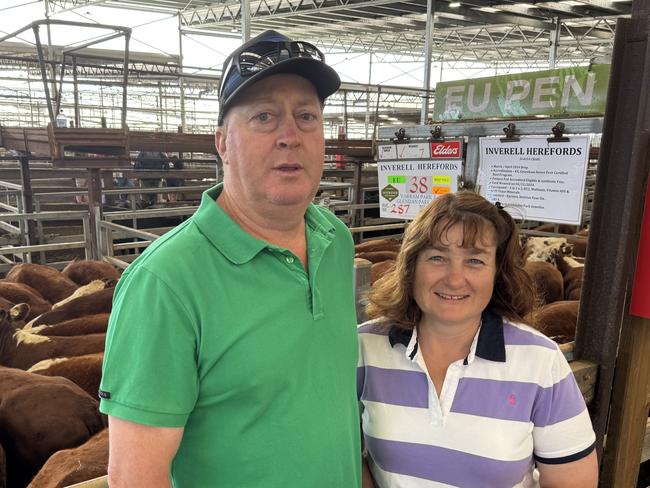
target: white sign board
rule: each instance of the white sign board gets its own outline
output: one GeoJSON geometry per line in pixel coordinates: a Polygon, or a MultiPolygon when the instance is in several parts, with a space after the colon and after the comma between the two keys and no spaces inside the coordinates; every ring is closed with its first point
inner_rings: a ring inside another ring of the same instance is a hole
{"type": "Polygon", "coordinates": [[[379,160],[377,164],[378,170],[380,216],[384,218],[412,219],[430,202],[438,195],[457,191],[459,178],[462,172],[462,140],[442,141],[378,145],[379,160]]]}
{"type": "Polygon", "coordinates": [[[579,225],[581,220],[585,179],[589,154],[589,136],[571,136],[568,142],[548,142],[546,136],[523,137],[518,141],[503,142],[498,138],[488,137],[480,139],[480,162],[478,182],[481,194],[492,202],[500,201],[515,218],[579,225]]]}

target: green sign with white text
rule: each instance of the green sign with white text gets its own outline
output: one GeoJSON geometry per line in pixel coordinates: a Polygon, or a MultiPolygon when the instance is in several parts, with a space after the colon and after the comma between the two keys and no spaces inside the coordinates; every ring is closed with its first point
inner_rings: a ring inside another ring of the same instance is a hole
{"type": "Polygon", "coordinates": [[[534,72],[438,83],[436,87],[434,111],[434,121],[494,118],[506,118],[542,115],[554,116],[571,115],[600,115],[604,113],[610,70],[610,65],[593,65],[589,67],[564,68],[534,72]]]}

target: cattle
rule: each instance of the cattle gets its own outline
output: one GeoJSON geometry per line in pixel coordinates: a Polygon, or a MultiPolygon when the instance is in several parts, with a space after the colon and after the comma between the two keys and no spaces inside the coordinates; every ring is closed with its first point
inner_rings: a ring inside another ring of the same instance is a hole
{"type": "Polygon", "coordinates": [[[586,257],[587,247],[587,243],[588,241],[587,237],[569,237],[568,242],[572,247],[572,255],[576,257],[586,257]]]}
{"type": "Polygon", "coordinates": [[[60,450],[78,446],[88,440],[92,435],[106,427],[105,420],[98,411],[98,402],[69,380],[59,377],[47,377],[16,369],[0,367],[0,441],[6,452],[8,488],[25,487],[52,454],[60,450]]]}
{"type": "Polygon", "coordinates": [[[76,298],[62,305],[55,310],[44,313],[28,324],[29,327],[34,327],[38,325],[51,325],[75,318],[102,313],[110,313],[112,307],[112,303],[114,288],[110,287],[88,295],[76,298]]]}
{"type": "Polygon", "coordinates": [[[525,265],[525,271],[530,277],[533,283],[538,301],[541,306],[564,298],[564,292],[563,277],[561,273],[553,264],[542,261],[528,261],[525,265]]]}
{"type": "Polygon", "coordinates": [[[401,242],[394,238],[384,238],[378,239],[369,240],[359,244],[355,245],[355,253],[360,253],[382,251],[390,251],[395,252],[399,251],[401,246],[401,242]]]}
{"type": "Polygon", "coordinates": [[[30,320],[50,310],[52,306],[51,303],[44,299],[39,292],[30,286],[23,283],[17,283],[0,279],[0,296],[14,304],[26,303],[31,308],[26,320],[30,320]]]}
{"type": "Polygon", "coordinates": [[[109,280],[118,281],[120,277],[120,272],[110,264],[103,261],[91,260],[75,260],[70,263],[62,270],[62,274],[76,283],[77,285],[82,286],[96,280],[109,280]]]}
{"type": "Polygon", "coordinates": [[[41,325],[36,327],[23,329],[34,334],[51,337],[54,336],[67,336],[84,335],[98,333],[106,333],[110,314],[106,313],[90,315],[68,320],[52,325],[41,325]]]}
{"type": "Polygon", "coordinates": [[[397,256],[397,252],[393,251],[375,251],[371,252],[367,252],[357,253],[355,257],[368,260],[373,263],[377,263],[388,260],[396,260],[397,256]]]}
{"type": "Polygon", "coordinates": [[[51,456],[27,488],[61,488],[107,475],[109,447],[108,429],[104,429],[90,438],[87,442],[76,448],[59,451],[51,456]]]}
{"type": "Polygon", "coordinates": [[[62,357],[79,356],[103,351],[105,343],[105,334],[93,334],[82,336],[58,337],[49,337],[37,335],[21,329],[17,329],[16,325],[24,315],[19,315],[26,312],[27,306],[22,304],[13,308],[10,313],[0,309],[0,365],[14,368],[27,369],[42,360],[62,357]],[[17,312],[13,312],[16,307],[25,307],[17,312]]]}
{"type": "Polygon", "coordinates": [[[9,281],[27,284],[39,292],[40,295],[51,303],[55,303],[60,301],[72,294],[78,287],[76,283],[63,275],[55,269],[48,266],[28,263],[21,263],[23,264],[14,265],[7,274],[5,279],[9,281]]]}
{"type": "Polygon", "coordinates": [[[80,297],[89,295],[96,292],[107,288],[107,282],[100,280],[95,280],[91,282],[78,288],[69,296],[61,301],[56,303],[52,305],[52,310],[56,310],[67,303],[75,299],[80,297]]]}
{"type": "Polygon", "coordinates": [[[581,291],[583,279],[584,264],[577,261],[570,257],[563,257],[557,261],[557,267],[562,272],[564,285],[565,294],[564,298],[567,300],[579,300],[581,295],[581,291]]]}
{"type": "Polygon", "coordinates": [[[568,242],[566,238],[538,237],[526,237],[524,245],[524,255],[527,261],[543,261],[555,264],[557,259],[561,256],[570,255],[572,251],[572,247],[568,242]]]}
{"type": "Polygon", "coordinates": [[[534,313],[532,322],[534,327],[549,337],[560,343],[570,342],[574,340],[580,302],[576,300],[568,301],[564,300],[548,304],[542,307],[534,313]]]}
{"type": "Polygon", "coordinates": [[[395,260],[389,259],[391,260],[387,260],[377,263],[373,264],[371,267],[371,284],[373,284],[387,273],[393,269],[395,265],[395,260]]]}
{"type": "Polygon", "coordinates": [[[104,353],[98,353],[66,358],[58,358],[42,361],[32,366],[28,371],[34,373],[45,376],[59,376],[67,378],[80,387],[94,398],[97,397],[102,374],[102,366],[104,353]]]}

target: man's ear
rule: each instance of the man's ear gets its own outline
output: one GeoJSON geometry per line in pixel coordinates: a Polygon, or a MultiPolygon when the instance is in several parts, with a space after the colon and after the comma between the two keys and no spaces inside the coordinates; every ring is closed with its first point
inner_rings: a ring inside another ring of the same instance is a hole
{"type": "Polygon", "coordinates": [[[223,164],[227,164],[226,151],[227,153],[226,144],[226,134],[225,127],[217,127],[215,134],[215,147],[221,158],[223,164]]]}

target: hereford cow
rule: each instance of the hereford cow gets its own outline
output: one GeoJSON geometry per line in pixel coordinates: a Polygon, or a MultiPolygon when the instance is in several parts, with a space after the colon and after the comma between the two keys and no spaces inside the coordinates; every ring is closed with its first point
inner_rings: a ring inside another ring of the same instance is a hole
{"type": "Polygon", "coordinates": [[[553,264],[542,261],[528,261],[525,265],[524,269],[531,279],[536,292],[538,303],[541,305],[564,299],[564,293],[563,278],[561,273],[553,264]]]}
{"type": "Polygon", "coordinates": [[[382,251],[390,251],[395,252],[399,251],[401,246],[401,242],[397,239],[393,238],[383,238],[377,239],[369,240],[359,244],[355,245],[355,253],[371,252],[382,251]]]}
{"type": "Polygon", "coordinates": [[[570,257],[563,257],[557,261],[557,266],[563,276],[565,300],[579,300],[581,295],[581,291],[583,279],[584,264],[577,261],[570,257]]]}
{"type": "Polygon", "coordinates": [[[387,273],[393,269],[395,265],[395,260],[391,259],[376,263],[371,266],[371,284],[373,284],[387,273]]]}
{"type": "Polygon", "coordinates": [[[105,313],[110,313],[112,306],[114,287],[110,287],[88,295],[76,298],[62,305],[56,309],[45,313],[29,323],[29,327],[34,327],[38,325],[53,325],[68,320],[94,314],[105,313]]]}
{"type": "Polygon", "coordinates": [[[27,488],[62,488],[107,475],[109,447],[108,429],[104,429],[90,438],[87,442],[76,448],[59,451],[51,456],[27,488]]]}
{"type": "Polygon", "coordinates": [[[571,254],[572,249],[566,238],[538,237],[526,237],[524,243],[524,255],[527,261],[543,261],[555,264],[558,257],[571,254]]]}
{"type": "Polygon", "coordinates": [[[577,237],[572,237],[568,238],[568,242],[572,247],[572,255],[576,257],[586,257],[587,248],[587,244],[588,240],[587,237],[581,237],[575,236],[577,237]]]}
{"type": "Polygon", "coordinates": [[[95,399],[97,397],[102,374],[102,366],[104,353],[98,353],[66,358],[59,358],[42,361],[31,367],[28,371],[45,376],[59,376],[67,378],[80,387],[95,399]]]}
{"type": "Polygon", "coordinates": [[[80,445],[106,426],[103,418],[98,411],[98,402],[72,382],[64,378],[42,376],[15,369],[0,367],[0,441],[6,452],[8,470],[7,474],[8,486],[14,488],[25,487],[50,456],[55,452],[80,445]]]}
{"type": "MultiPolygon", "coordinates": [[[[79,356],[104,351],[105,334],[92,334],[84,336],[56,337],[47,337],[34,334],[16,327],[16,323],[20,323],[21,317],[14,313],[15,317],[3,310],[0,310],[0,365],[16,368],[27,369],[42,360],[63,357],[79,356]]],[[[22,306],[27,309],[26,305],[22,304],[13,308],[22,306]]]]}
{"type": "Polygon", "coordinates": [[[358,253],[354,256],[357,258],[365,259],[373,263],[377,263],[388,260],[396,260],[397,256],[397,252],[393,251],[373,251],[371,252],[364,252],[358,253]]]}
{"type": "Polygon", "coordinates": [[[57,270],[48,266],[28,263],[24,263],[13,266],[7,274],[5,279],[9,281],[26,284],[38,291],[40,295],[51,303],[55,303],[60,301],[72,294],[78,287],[76,283],[63,275],[57,270]]]}
{"type": "Polygon", "coordinates": [[[90,315],[68,320],[52,325],[42,325],[30,328],[23,329],[34,334],[51,337],[52,336],[72,336],[85,335],[97,333],[106,333],[110,314],[106,313],[90,315]]]}
{"type": "Polygon", "coordinates": [[[68,297],[59,302],[52,305],[52,310],[56,310],[67,303],[80,297],[90,295],[94,293],[102,290],[109,287],[108,283],[110,283],[110,286],[115,286],[116,281],[112,280],[103,281],[105,280],[94,280],[89,283],[78,288],[68,297]]]}
{"type": "Polygon", "coordinates": [[[80,286],[85,285],[95,280],[112,280],[116,282],[120,279],[120,272],[110,264],[103,261],[91,260],[74,260],[65,267],[61,273],[73,281],[80,286]]]}
{"type": "Polygon", "coordinates": [[[50,310],[52,305],[41,296],[38,291],[28,285],[4,280],[0,280],[0,296],[9,301],[15,304],[25,303],[29,305],[30,311],[26,320],[30,320],[50,310]]]}
{"type": "Polygon", "coordinates": [[[580,302],[578,301],[559,301],[543,306],[533,314],[533,326],[549,337],[560,343],[570,342],[574,340],[580,302]]]}

